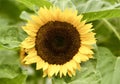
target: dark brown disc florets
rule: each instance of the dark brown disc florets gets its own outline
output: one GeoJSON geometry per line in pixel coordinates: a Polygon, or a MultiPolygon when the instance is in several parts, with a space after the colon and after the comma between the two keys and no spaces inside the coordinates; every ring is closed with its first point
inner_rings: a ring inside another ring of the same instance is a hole
{"type": "Polygon", "coordinates": [[[60,65],[65,63],[71,60],[76,53],[77,53],[80,46],[80,35],[76,28],[71,25],[70,23],[64,22],[54,21],[56,22],[50,21],[52,22],[49,22],[42,26],[37,33],[35,45],[36,51],[37,49],[37,55],[41,57],[44,61],[49,63],[50,64],[60,64],[60,65]]]}

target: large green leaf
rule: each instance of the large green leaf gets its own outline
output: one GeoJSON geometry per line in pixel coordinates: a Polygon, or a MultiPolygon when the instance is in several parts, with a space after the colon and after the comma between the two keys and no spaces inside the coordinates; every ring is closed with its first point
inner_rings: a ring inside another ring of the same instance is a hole
{"type": "Polygon", "coordinates": [[[7,26],[9,25],[1,26],[0,24],[0,44],[1,44],[6,47],[11,48],[19,47],[19,45],[21,42],[26,36],[25,32],[23,32],[23,31],[19,26],[15,25],[9,26],[11,25],[7,26]]]}
{"type": "Polygon", "coordinates": [[[115,68],[114,66],[114,71],[113,75],[112,84],[120,84],[120,79],[119,81],[120,75],[120,57],[118,57],[116,61],[115,68]]]}
{"type": "Polygon", "coordinates": [[[112,84],[112,82],[114,70],[116,59],[116,57],[106,48],[101,47],[97,49],[99,50],[98,51],[96,56],[97,60],[97,65],[96,66],[97,70],[101,72],[102,79],[101,80],[101,84],[112,84]]]}
{"type": "Polygon", "coordinates": [[[19,24],[17,24],[17,23],[13,25],[14,24],[10,24],[15,20],[11,20],[8,16],[9,15],[6,15],[0,14],[1,15],[0,18],[0,44],[1,44],[6,47],[8,48],[12,48],[19,47],[19,45],[24,38],[26,37],[26,33],[24,32],[23,31],[21,27],[21,25],[22,25],[24,24],[19,22],[19,24]]]}
{"type": "Polygon", "coordinates": [[[120,32],[119,28],[120,28],[119,22],[120,22],[119,18],[112,18],[114,19],[110,19],[106,20],[108,19],[103,19],[98,21],[94,21],[93,24],[95,29],[97,41],[97,44],[103,46],[108,47],[112,52],[113,53],[117,56],[119,56],[120,54],[119,49],[120,51],[120,46],[119,48],[120,44],[120,32]]]}
{"type": "Polygon", "coordinates": [[[0,65],[1,69],[0,67],[0,84],[27,84],[25,83],[26,79],[27,76],[25,72],[21,71],[20,67],[19,69],[18,66],[6,65],[0,65]]]}
{"type": "Polygon", "coordinates": [[[120,1],[118,0],[105,0],[103,1],[107,1],[113,4],[116,3],[120,3],[120,1]]]}
{"type": "Polygon", "coordinates": [[[52,5],[51,3],[45,0],[15,0],[23,4],[30,9],[34,11],[38,10],[40,6],[41,7],[45,7],[44,6],[48,7],[52,5]]]}
{"type": "Polygon", "coordinates": [[[103,19],[104,18],[109,18],[120,17],[120,9],[119,8],[115,8],[115,9],[101,10],[102,11],[91,12],[83,13],[84,16],[83,19],[87,19],[88,23],[90,21],[103,19]]]}
{"type": "Polygon", "coordinates": [[[13,79],[9,79],[5,78],[0,79],[0,84],[26,84],[25,80],[26,82],[26,75],[24,74],[20,74],[22,75],[19,75],[13,79]]]}
{"type": "Polygon", "coordinates": [[[21,28],[21,25],[23,25],[23,23],[21,23],[19,18],[20,10],[17,6],[13,0],[0,0],[0,5],[1,3],[0,7],[0,11],[1,9],[0,14],[0,45],[2,45],[8,48],[12,48],[19,47],[20,42],[24,39],[26,35],[21,28]]]}
{"type": "Polygon", "coordinates": [[[100,84],[101,75],[95,68],[92,63],[93,62],[87,62],[86,64],[82,66],[82,70],[75,75],[78,75],[74,78],[72,78],[72,81],[68,84],[100,84]]]}
{"type": "Polygon", "coordinates": [[[20,63],[19,60],[20,62],[19,58],[19,54],[17,50],[10,50],[1,46],[0,47],[0,84],[25,84],[25,82],[27,75],[25,71],[20,68],[20,63]]]}
{"type": "MultiPolygon", "coordinates": [[[[18,6],[18,4],[16,4],[14,0],[0,0],[0,17],[1,15],[0,19],[2,17],[1,14],[5,16],[6,15],[8,19],[15,20],[16,23],[19,19],[20,21],[19,16],[19,15],[21,11],[18,6]]],[[[12,23],[12,22],[11,21],[11,23],[12,23]]]]}
{"type": "Polygon", "coordinates": [[[17,51],[15,50],[9,50],[5,48],[3,49],[2,47],[0,50],[0,64],[10,64],[8,65],[12,64],[16,64],[14,65],[19,64],[19,55],[17,51]]]}
{"type": "Polygon", "coordinates": [[[0,78],[7,78],[12,79],[16,77],[18,75],[19,75],[20,70],[18,65],[13,65],[7,64],[4,64],[0,65],[0,78]]]}

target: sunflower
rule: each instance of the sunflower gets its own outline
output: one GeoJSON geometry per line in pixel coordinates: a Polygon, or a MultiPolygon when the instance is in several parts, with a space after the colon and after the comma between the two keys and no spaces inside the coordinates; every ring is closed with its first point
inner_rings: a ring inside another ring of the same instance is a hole
{"type": "Polygon", "coordinates": [[[43,71],[43,77],[48,76],[48,77],[52,77],[54,75],[59,75],[60,77],[68,75],[71,77],[76,74],[76,70],[80,70],[80,63],[88,60],[93,57],[93,51],[90,49],[93,49],[92,45],[96,43],[95,36],[94,38],[95,33],[92,32],[92,24],[86,24],[86,20],[82,21],[81,20],[83,16],[82,15],[78,15],[76,10],[72,11],[74,10],[69,9],[61,10],[57,7],[50,7],[49,9],[45,7],[42,7],[37,13],[37,15],[33,15],[26,25],[22,27],[24,31],[28,34],[28,36],[21,44],[21,49],[22,49],[21,53],[21,58],[23,58],[22,62],[26,64],[29,64],[36,63],[36,68],[37,70],[42,69],[43,71]]]}

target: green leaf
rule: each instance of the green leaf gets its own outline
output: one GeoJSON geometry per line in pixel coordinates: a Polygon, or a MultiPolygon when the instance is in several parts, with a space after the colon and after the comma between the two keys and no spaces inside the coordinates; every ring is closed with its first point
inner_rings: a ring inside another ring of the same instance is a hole
{"type": "Polygon", "coordinates": [[[8,65],[12,64],[16,64],[14,65],[19,64],[19,55],[17,50],[9,50],[5,48],[0,48],[0,64],[10,64],[8,65]]]}
{"type": "Polygon", "coordinates": [[[91,22],[93,23],[96,34],[97,42],[98,47],[99,45],[102,46],[106,47],[110,49],[114,55],[119,56],[120,54],[119,49],[120,51],[120,42],[119,44],[120,40],[119,41],[120,37],[120,32],[119,28],[120,28],[119,22],[120,22],[119,18],[114,18],[110,19],[104,19],[97,21],[91,22]],[[106,32],[107,30],[107,34],[106,32]]]}
{"type": "Polygon", "coordinates": [[[99,72],[100,71],[102,77],[101,82],[101,84],[111,84],[112,82],[114,70],[116,59],[116,58],[108,49],[103,47],[99,47],[98,50],[97,55],[96,53],[97,63],[96,68],[99,72]]]}
{"type": "Polygon", "coordinates": [[[120,1],[118,0],[105,0],[103,1],[107,1],[113,4],[115,3],[119,3],[120,1]]]}
{"type": "MultiPolygon", "coordinates": [[[[16,25],[0,25],[0,44],[2,44],[4,46],[8,48],[12,48],[10,49],[14,48],[19,47],[20,43],[24,40],[27,35],[22,29],[21,26],[21,24],[19,25],[16,24],[16,25]]],[[[2,22],[0,23],[1,24],[2,24],[2,22]]]]}
{"type": "Polygon", "coordinates": [[[19,74],[20,70],[18,65],[12,65],[8,64],[10,65],[6,64],[2,64],[1,66],[0,64],[0,78],[6,78],[13,79],[14,78],[19,74]]]}
{"type": "Polygon", "coordinates": [[[26,79],[27,75],[25,71],[20,68],[19,55],[18,51],[16,50],[10,50],[1,46],[0,47],[0,84],[25,84],[26,79]]]}
{"type": "Polygon", "coordinates": [[[0,84],[26,84],[25,80],[26,82],[26,75],[24,74],[20,74],[22,75],[19,75],[13,79],[9,79],[5,78],[0,79],[0,84]]]}
{"type": "Polygon", "coordinates": [[[96,70],[94,66],[96,62],[93,60],[90,61],[90,60],[87,62],[82,64],[81,69],[80,71],[77,71],[76,76],[71,78],[71,81],[67,84],[100,84],[101,75],[99,71],[96,70]]]}
{"type": "Polygon", "coordinates": [[[46,6],[46,7],[50,7],[52,4],[49,2],[45,0],[38,0],[40,1],[36,0],[15,0],[23,4],[30,9],[34,11],[38,10],[40,6],[41,7],[46,6]]]}
{"type": "Polygon", "coordinates": [[[120,79],[119,81],[120,75],[120,57],[118,57],[116,61],[114,71],[113,75],[112,84],[120,84],[120,79]]]}
{"type": "Polygon", "coordinates": [[[22,70],[18,68],[18,66],[4,65],[1,66],[0,64],[1,69],[0,67],[0,77],[3,77],[1,78],[0,79],[0,84],[27,84],[25,83],[26,79],[27,76],[25,72],[21,71],[22,70]],[[2,68],[3,68],[3,69],[2,70],[2,68]]]}
{"type": "Polygon", "coordinates": [[[99,20],[105,18],[109,18],[120,17],[120,9],[118,8],[115,9],[103,10],[95,12],[93,12],[83,13],[84,16],[83,19],[87,19],[88,23],[90,21],[99,20]]]}
{"type": "Polygon", "coordinates": [[[19,47],[19,45],[21,42],[22,41],[25,39],[26,35],[26,33],[22,30],[21,26],[24,24],[20,22],[16,23],[14,23],[14,20],[10,18],[9,17],[9,13],[8,15],[6,14],[1,13],[3,14],[1,14],[0,12],[0,44],[8,48],[12,48],[10,49],[14,48],[19,47]]]}
{"type": "Polygon", "coordinates": [[[52,81],[53,84],[66,84],[68,83],[65,83],[64,79],[62,78],[53,78],[52,81]]]}
{"type": "MultiPolygon", "coordinates": [[[[16,22],[19,20],[20,20],[19,17],[19,15],[21,11],[18,6],[18,4],[15,4],[17,3],[13,0],[0,0],[0,16],[2,15],[3,17],[3,15],[6,16],[8,16],[6,17],[16,22]]],[[[1,18],[2,17],[0,17],[0,18],[1,18]]]]}

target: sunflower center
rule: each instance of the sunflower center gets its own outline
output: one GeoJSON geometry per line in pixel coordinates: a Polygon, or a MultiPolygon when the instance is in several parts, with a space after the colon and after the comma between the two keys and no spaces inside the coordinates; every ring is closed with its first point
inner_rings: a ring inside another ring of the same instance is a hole
{"type": "Polygon", "coordinates": [[[63,64],[71,60],[76,53],[77,53],[80,46],[80,37],[79,33],[75,27],[72,26],[74,25],[68,24],[70,23],[55,21],[56,22],[50,21],[52,22],[49,22],[42,26],[37,33],[35,45],[35,47],[37,51],[38,56],[40,56],[44,61],[49,63],[50,64],[63,64]]]}
{"type": "Polygon", "coordinates": [[[56,48],[59,48],[65,45],[65,38],[61,36],[55,36],[55,38],[54,38],[52,43],[53,43],[54,46],[56,46],[56,48]]]}

